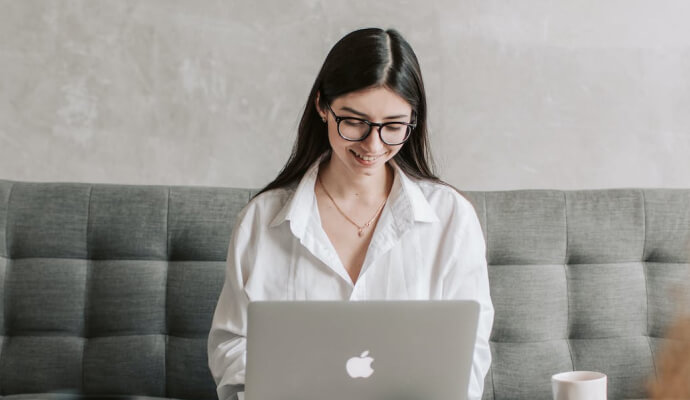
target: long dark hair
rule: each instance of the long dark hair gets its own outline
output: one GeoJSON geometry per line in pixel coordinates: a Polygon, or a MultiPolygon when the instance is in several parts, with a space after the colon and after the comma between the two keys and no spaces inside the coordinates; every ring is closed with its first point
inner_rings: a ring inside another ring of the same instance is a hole
{"type": "Polygon", "coordinates": [[[420,68],[415,54],[408,42],[394,29],[365,28],[351,32],[336,43],[327,56],[308,97],[298,130],[298,135],[289,159],[277,177],[257,194],[270,190],[288,186],[300,180],[312,164],[321,156],[330,149],[326,126],[322,121],[315,105],[316,97],[319,92],[319,105],[323,109],[338,97],[359,90],[377,87],[385,87],[399,95],[411,105],[415,118],[416,126],[408,140],[394,158],[399,167],[408,175],[418,179],[423,179],[441,182],[434,172],[435,167],[430,151],[427,127],[427,110],[426,97],[420,68]]]}

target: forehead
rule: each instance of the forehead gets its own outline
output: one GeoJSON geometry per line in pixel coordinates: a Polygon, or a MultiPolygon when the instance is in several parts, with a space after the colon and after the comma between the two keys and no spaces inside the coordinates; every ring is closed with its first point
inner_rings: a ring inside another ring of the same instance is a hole
{"type": "Polygon", "coordinates": [[[332,104],[332,108],[336,110],[341,107],[348,107],[366,114],[371,117],[378,117],[382,118],[391,115],[410,115],[412,109],[410,104],[404,99],[396,93],[386,88],[381,87],[366,89],[346,94],[335,99],[332,104]]]}

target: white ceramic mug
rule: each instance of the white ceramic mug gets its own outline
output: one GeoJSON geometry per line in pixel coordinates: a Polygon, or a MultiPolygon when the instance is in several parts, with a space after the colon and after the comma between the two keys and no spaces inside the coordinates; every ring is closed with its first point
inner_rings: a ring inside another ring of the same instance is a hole
{"type": "Polygon", "coordinates": [[[604,373],[589,371],[573,371],[556,374],[552,376],[552,391],[554,400],[607,400],[607,377],[604,373]]]}

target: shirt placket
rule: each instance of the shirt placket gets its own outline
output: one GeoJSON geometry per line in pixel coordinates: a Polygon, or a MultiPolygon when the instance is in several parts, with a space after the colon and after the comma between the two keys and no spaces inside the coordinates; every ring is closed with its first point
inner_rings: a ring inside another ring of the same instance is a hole
{"type": "Polygon", "coordinates": [[[340,260],[332,244],[321,227],[317,217],[312,216],[309,224],[307,225],[302,243],[305,247],[310,252],[323,263],[340,278],[344,280],[352,287],[352,281],[340,260]]]}
{"type": "MultiPolygon", "coordinates": [[[[393,249],[400,238],[400,234],[396,227],[395,220],[391,211],[384,209],[382,215],[371,242],[364,261],[360,275],[353,289],[351,300],[364,300],[372,297],[372,294],[367,292],[368,279],[371,274],[368,271],[378,266],[383,267],[388,267],[389,257],[388,253],[393,249]]],[[[383,285],[385,281],[375,282],[380,285],[383,285]]],[[[379,292],[385,289],[379,287],[379,292]]]]}

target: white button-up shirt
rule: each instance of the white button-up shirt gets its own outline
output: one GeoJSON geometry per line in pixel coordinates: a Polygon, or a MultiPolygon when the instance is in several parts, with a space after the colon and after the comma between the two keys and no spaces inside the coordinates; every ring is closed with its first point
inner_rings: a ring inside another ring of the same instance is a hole
{"type": "Polygon", "coordinates": [[[377,223],[358,278],[354,284],[322,226],[314,190],[319,165],[317,161],[305,174],[296,187],[276,189],[263,193],[252,200],[239,215],[229,243],[225,281],[217,304],[208,340],[208,361],[221,400],[229,397],[229,385],[243,384],[245,378],[247,310],[249,301],[264,300],[406,300],[473,299],[480,303],[480,317],[468,393],[471,400],[481,399],[486,374],[491,362],[489,339],[494,313],[490,297],[484,239],[479,221],[472,204],[451,187],[428,181],[412,180],[392,161],[395,172],[391,192],[377,223]]]}

